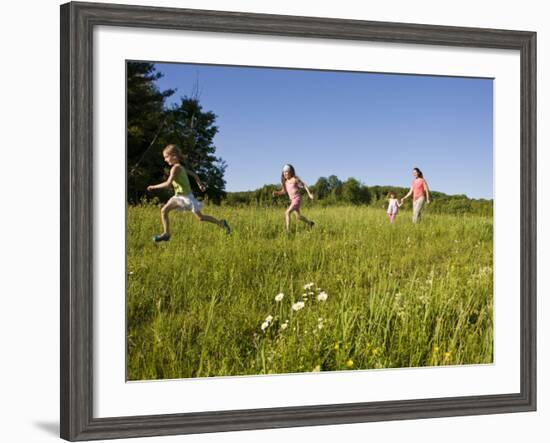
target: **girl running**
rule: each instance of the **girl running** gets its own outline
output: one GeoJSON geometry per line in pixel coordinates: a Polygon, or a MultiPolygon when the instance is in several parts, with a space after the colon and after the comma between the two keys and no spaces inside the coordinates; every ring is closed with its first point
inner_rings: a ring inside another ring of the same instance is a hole
{"type": "Polygon", "coordinates": [[[285,220],[287,233],[290,231],[290,217],[293,211],[295,212],[299,220],[305,223],[310,227],[314,227],[314,222],[309,220],[301,214],[300,210],[301,202],[300,188],[304,188],[306,191],[310,199],[313,200],[313,195],[307,185],[300,178],[296,176],[294,166],[288,164],[283,167],[281,178],[282,189],[279,191],[274,191],[272,196],[280,196],[288,194],[291,203],[290,204],[285,213],[285,220]]]}
{"type": "Polygon", "coordinates": [[[161,209],[161,219],[164,230],[162,234],[153,236],[153,242],[169,241],[170,235],[169,212],[175,209],[182,211],[191,211],[200,222],[206,221],[217,225],[230,234],[230,228],[226,220],[219,220],[211,216],[207,215],[201,213],[202,203],[196,200],[192,193],[188,175],[192,176],[203,193],[206,189],[197,174],[190,170],[186,170],[181,164],[183,156],[179,148],[173,144],[168,144],[163,151],[163,157],[165,162],[171,167],[168,179],[164,182],[156,185],[147,186],[147,191],[167,188],[171,185],[173,186],[175,193],[161,209]]]}

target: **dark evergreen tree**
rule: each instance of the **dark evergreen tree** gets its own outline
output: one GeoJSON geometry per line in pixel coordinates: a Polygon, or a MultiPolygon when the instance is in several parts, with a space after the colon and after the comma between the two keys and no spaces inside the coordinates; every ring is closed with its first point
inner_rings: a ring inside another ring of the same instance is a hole
{"type": "Polygon", "coordinates": [[[156,71],[154,64],[141,62],[127,62],[127,69],[127,197],[129,202],[137,202],[145,193],[146,186],[161,179],[163,172],[163,168],[159,167],[154,155],[159,153],[158,149],[148,149],[156,134],[161,131],[166,115],[164,109],[165,99],[173,94],[174,90],[160,91],[154,82],[162,77],[162,73],[156,71]]]}

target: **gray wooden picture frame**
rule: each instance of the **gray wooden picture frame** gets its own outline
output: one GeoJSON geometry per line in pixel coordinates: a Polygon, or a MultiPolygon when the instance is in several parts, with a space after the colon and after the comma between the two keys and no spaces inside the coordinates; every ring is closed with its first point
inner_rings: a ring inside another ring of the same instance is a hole
{"type": "Polygon", "coordinates": [[[531,32],[303,17],[87,3],[69,3],[61,6],[61,183],[61,275],[61,353],[61,427],[61,437],[70,441],[305,426],[528,411],[536,410],[536,33],[531,32]],[[260,34],[298,37],[373,41],[518,50],[521,58],[521,135],[520,158],[521,214],[520,301],[521,311],[520,392],[492,395],[358,403],[158,415],[97,418],[93,416],[93,219],[93,124],[92,79],[93,29],[99,25],[108,26],[260,34]]]}

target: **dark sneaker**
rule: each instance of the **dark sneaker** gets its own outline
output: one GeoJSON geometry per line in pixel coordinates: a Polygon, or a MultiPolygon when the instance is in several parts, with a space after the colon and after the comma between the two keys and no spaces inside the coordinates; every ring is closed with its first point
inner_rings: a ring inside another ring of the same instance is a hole
{"type": "Polygon", "coordinates": [[[231,228],[230,228],[228,223],[227,220],[223,219],[222,222],[222,226],[225,230],[228,235],[231,234],[231,228]]]}
{"type": "Polygon", "coordinates": [[[153,237],[153,241],[156,243],[158,243],[164,241],[169,241],[170,239],[170,235],[166,234],[161,234],[163,235],[156,235],[153,237]]]}

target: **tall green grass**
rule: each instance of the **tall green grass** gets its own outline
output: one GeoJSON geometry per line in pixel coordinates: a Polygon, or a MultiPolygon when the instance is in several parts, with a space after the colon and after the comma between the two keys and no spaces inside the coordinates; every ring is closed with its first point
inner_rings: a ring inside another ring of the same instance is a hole
{"type": "Polygon", "coordinates": [[[128,290],[127,295],[128,377],[134,380],[402,367],[488,363],[493,360],[493,235],[492,218],[426,214],[421,224],[412,225],[409,212],[401,211],[394,225],[390,225],[383,210],[361,207],[309,208],[305,215],[317,223],[312,230],[295,221],[290,235],[284,232],[284,212],[280,209],[207,207],[204,212],[229,220],[233,231],[231,237],[212,224],[198,222],[191,214],[171,213],[173,235],[170,242],[155,245],[150,238],[161,230],[159,209],[151,206],[136,206],[128,208],[128,290]],[[294,311],[292,305],[304,300],[304,308],[294,311]],[[316,299],[322,291],[329,295],[323,302],[316,299]],[[275,295],[285,294],[280,302],[275,301],[275,295]],[[310,290],[303,289],[307,283],[313,283],[310,290]]]}

